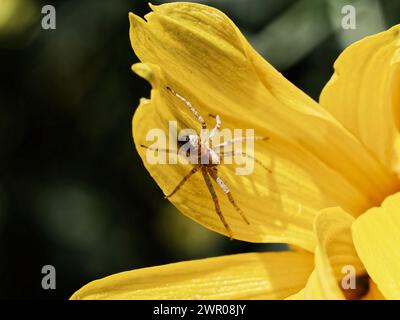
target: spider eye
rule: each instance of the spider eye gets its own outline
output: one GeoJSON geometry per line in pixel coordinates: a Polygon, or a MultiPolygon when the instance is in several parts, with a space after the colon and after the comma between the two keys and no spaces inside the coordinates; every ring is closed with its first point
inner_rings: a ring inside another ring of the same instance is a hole
{"type": "Polygon", "coordinates": [[[182,137],[178,137],[178,141],[177,141],[179,146],[181,146],[190,141],[189,136],[180,136],[182,137]]]}
{"type": "Polygon", "coordinates": [[[189,136],[184,136],[180,138],[179,141],[184,142],[189,142],[190,138],[189,140],[189,136]]]}

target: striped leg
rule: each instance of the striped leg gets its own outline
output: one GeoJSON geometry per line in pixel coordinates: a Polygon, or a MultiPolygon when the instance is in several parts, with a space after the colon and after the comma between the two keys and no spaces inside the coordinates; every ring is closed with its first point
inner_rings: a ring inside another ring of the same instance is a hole
{"type": "Polygon", "coordinates": [[[241,209],[239,207],[234,200],[232,195],[231,192],[228,187],[217,174],[217,170],[215,167],[207,170],[210,175],[220,187],[224,192],[227,195],[228,199],[233,206],[242,218],[247,224],[250,224],[248,220],[245,216],[241,209]]]}
{"type": "Polygon", "coordinates": [[[218,115],[214,116],[210,114],[210,116],[216,119],[216,124],[214,128],[212,130],[209,136],[209,140],[213,139],[213,138],[219,129],[221,125],[221,121],[219,116],[218,115]]]}
{"type": "Polygon", "coordinates": [[[170,194],[165,196],[166,199],[174,195],[185,183],[188,179],[200,169],[200,166],[194,166],[190,172],[184,176],[184,177],[174,189],[170,194]]]}
{"type": "Polygon", "coordinates": [[[228,152],[224,152],[220,154],[219,154],[221,161],[225,157],[233,156],[237,155],[241,155],[248,158],[252,160],[256,163],[262,167],[270,173],[272,173],[272,170],[267,167],[267,166],[257,159],[255,157],[251,156],[244,152],[236,151],[230,151],[228,152]]]}
{"type": "Polygon", "coordinates": [[[194,115],[200,123],[202,127],[202,129],[206,129],[206,124],[203,118],[197,111],[189,101],[184,98],[184,97],[177,93],[172,89],[170,87],[166,87],[167,90],[169,91],[183,102],[189,109],[194,115]]]}
{"type": "Polygon", "coordinates": [[[247,136],[245,137],[240,137],[234,138],[230,140],[224,142],[213,147],[213,149],[222,148],[233,145],[234,144],[237,142],[251,140],[261,140],[265,141],[270,139],[267,137],[251,136],[247,136]]]}
{"type": "Polygon", "coordinates": [[[170,153],[174,153],[178,154],[178,151],[176,151],[168,149],[153,148],[148,146],[146,146],[142,144],[140,146],[144,148],[149,150],[161,152],[165,152],[169,154],[170,153]]]}
{"type": "Polygon", "coordinates": [[[228,224],[224,217],[220,208],[220,207],[217,195],[211,181],[206,168],[202,167],[202,173],[208,189],[211,195],[213,202],[214,202],[215,210],[224,226],[230,238],[233,239],[233,235],[231,229],[228,224]]]}

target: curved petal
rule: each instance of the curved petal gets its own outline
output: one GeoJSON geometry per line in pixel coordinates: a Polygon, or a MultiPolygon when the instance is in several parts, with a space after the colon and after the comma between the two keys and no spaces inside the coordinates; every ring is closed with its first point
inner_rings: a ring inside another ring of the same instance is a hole
{"type": "Polygon", "coordinates": [[[305,283],[312,268],[312,255],[307,253],[281,252],[255,253],[241,254],[176,263],[166,265],[135,270],[116,274],[90,283],[76,292],[70,299],[281,299],[299,290],[305,283]]]}
{"type": "Polygon", "coordinates": [[[358,257],[353,245],[351,235],[351,228],[354,218],[340,208],[330,208],[322,211],[316,219],[314,227],[317,238],[317,246],[315,252],[315,268],[310,277],[305,288],[298,293],[290,297],[290,299],[331,299],[335,300],[347,297],[358,298],[364,294],[364,288],[359,286],[356,281],[356,289],[341,289],[341,282],[348,273],[349,265],[357,277],[364,275],[365,271],[361,262],[358,257]]]}
{"type": "MultiPolygon", "coordinates": [[[[254,129],[257,136],[269,137],[269,141],[255,141],[255,157],[271,169],[271,173],[256,164],[252,175],[244,176],[235,175],[234,166],[219,165],[218,169],[221,177],[231,189],[233,196],[251,224],[245,223],[226,199],[223,193],[218,191],[222,211],[233,231],[233,238],[254,242],[285,242],[298,245],[312,251],[315,244],[311,226],[316,213],[322,208],[339,205],[356,216],[374,203],[380,203],[384,194],[393,188],[396,180],[370,155],[364,147],[321,107],[289,82],[253,50],[230,20],[218,10],[203,5],[188,3],[171,3],[151,8],[155,11],[145,16],[146,21],[130,13],[131,28],[130,35],[135,54],[146,64],[134,65],[133,70],[151,82],[153,88],[150,100],[143,100],[136,112],[133,121],[133,134],[137,149],[146,167],[166,195],[171,192],[191,167],[180,165],[151,165],[146,157],[147,152],[141,145],[149,145],[146,136],[150,129],[159,128],[168,133],[168,121],[176,120],[179,127],[200,129],[200,125],[182,102],[165,88],[169,87],[191,102],[205,119],[210,128],[215,122],[208,114],[220,114],[222,121],[222,129],[254,129]]],[[[205,226],[220,233],[227,234],[213,209],[214,205],[200,173],[196,173],[170,200],[186,215],[205,226]]]]}
{"type": "Polygon", "coordinates": [[[395,141],[399,134],[400,112],[400,24],[386,31],[363,39],[351,45],[343,52],[335,63],[335,73],[322,92],[320,99],[321,105],[334,115],[341,123],[367,146],[383,164],[391,168],[397,167],[400,163],[394,149],[395,141]]]}
{"type": "Polygon", "coordinates": [[[383,203],[381,207],[372,208],[357,219],[352,228],[353,240],[358,254],[370,276],[377,285],[381,293],[388,299],[400,299],[400,192],[387,198],[383,203]]]}

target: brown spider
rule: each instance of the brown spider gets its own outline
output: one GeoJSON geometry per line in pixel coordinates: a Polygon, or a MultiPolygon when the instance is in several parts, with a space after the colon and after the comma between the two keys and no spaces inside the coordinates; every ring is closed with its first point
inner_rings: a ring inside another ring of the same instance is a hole
{"type": "MultiPolygon", "coordinates": [[[[204,180],[214,202],[215,210],[231,239],[233,238],[233,233],[223,214],[222,213],[217,195],[213,185],[211,179],[219,186],[226,195],[229,201],[247,225],[251,224],[250,223],[234,199],[229,188],[219,175],[217,168],[221,160],[225,157],[239,155],[249,158],[269,172],[272,172],[265,165],[253,157],[243,152],[239,151],[219,152],[220,148],[230,146],[237,142],[253,139],[262,140],[267,140],[270,138],[264,137],[249,136],[243,137],[237,137],[219,144],[214,147],[210,147],[210,141],[218,131],[221,125],[221,121],[219,115],[209,115],[216,119],[216,125],[211,131],[207,138],[204,139],[202,135],[190,134],[178,138],[177,144],[180,148],[185,144],[190,144],[186,152],[186,156],[189,162],[193,167],[191,171],[185,175],[171,193],[165,196],[166,200],[171,197],[187,182],[189,178],[197,172],[201,171],[204,180]]],[[[189,101],[169,87],[165,87],[169,92],[181,100],[189,109],[201,125],[202,130],[207,130],[207,126],[203,118],[192,105],[189,101]]],[[[173,151],[166,149],[155,149],[141,144],[141,147],[155,151],[163,151],[169,153],[173,151]]]]}

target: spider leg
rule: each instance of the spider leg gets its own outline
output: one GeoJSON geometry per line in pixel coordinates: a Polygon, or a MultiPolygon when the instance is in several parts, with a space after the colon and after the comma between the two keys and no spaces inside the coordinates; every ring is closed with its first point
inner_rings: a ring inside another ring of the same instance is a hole
{"type": "Polygon", "coordinates": [[[170,87],[166,87],[167,91],[168,90],[174,95],[182,101],[189,109],[194,115],[200,123],[202,127],[202,129],[207,129],[206,124],[203,118],[197,111],[189,101],[184,98],[184,97],[177,93],[172,89],[170,87]]]}
{"type": "Polygon", "coordinates": [[[233,239],[233,236],[232,231],[221,211],[218,198],[216,192],[208,175],[208,173],[207,169],[203,167],[201,171],[202,173],[208,189],[211,195],[213,202],[214,202],[215,210],[219,217],[226,230],[229,235],[230,239],[233,239]]]}
{"type": "Polygon", "coordinates": [[[140,146],[146,149],[148,149],[154,151],[170,153],[174,153],[178,154],[178,151],[171,150],[167,149],[154,148],[141,144],[140,146]]]}
{"type": "Polygon", "coordinates": [[[220,154],[217,155],[219,155],[221,160],[225,157],[239,155],[241,155],[248,158],[253,160],[256,163],[262,167],[270,173],[272,173],[272,170],[267,167],[266,165],[256,158],[244,152],[236,151],[230,151],[228,152],[224,152],[220,154]]]}
{"type": "Polygon", "coordinates": [[[248,136],[244,137],[240,137],[234,138],[230,140],[224,142],[213,147],[213,149],[219,148],[223,148],[232,145],[237,142],[249,140],[269,140],[269,138],[267,137],[251,136],[248,136]]]}
{"type": "Polygon", "coordinates": [[[188,179],[200,169],[200,166],[194,166],[190,172],[183,177],[183,178],[170,194],[165,196],[166,200],[167,199],[175,194],[185,183],[188,179]]]}
{"type": "Polygon", "coordinates": [[[229,188],[217,174],[217,171],[215,167],[214,168],[208,169],[208,172],[213,179],[217,183],[227,196],[229,201],[247,224],[250,224],[248,220],[233,198],[233,197],[229,188]]]}
{"type": "Polygon", "coordinates": [[[219,115],[214,116],[210,114],[210,116],[216,119],[216,124],[215,126],[212,130],[209,136],[209,140],[210,140],[214,137],[216,133],[219,129],[221,125],[221,121],[219,115]]]}

